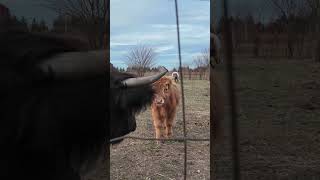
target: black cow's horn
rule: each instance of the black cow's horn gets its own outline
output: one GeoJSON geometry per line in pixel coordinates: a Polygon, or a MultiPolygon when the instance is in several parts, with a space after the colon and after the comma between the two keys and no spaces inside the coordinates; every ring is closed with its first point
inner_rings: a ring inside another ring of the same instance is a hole
{"type": "Polygon", "coordinates": [[[122,81],[123,86],[126,87],[133,87],[145,85],[150,84],[156,81],[166,74],[168,71],[165,67],[161,66],[160,73],[153,75],[145,77],[131,78],[127,79],[122,81]]]}

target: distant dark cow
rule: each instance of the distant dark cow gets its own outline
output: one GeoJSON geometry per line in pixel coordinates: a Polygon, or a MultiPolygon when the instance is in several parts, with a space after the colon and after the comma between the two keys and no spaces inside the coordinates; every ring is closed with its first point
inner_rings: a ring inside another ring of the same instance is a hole
{"type": "Polygon", "coordinates": [[[98,51],[88,51],[87,43],[75,38],[70,38],[45,34],[35,34],[22,32],[1,30],[0,35],[0,121],[0,180],[26,179],[39,180],[81,180],[80,175],[89,169],[83,168],[92,163],[106,152],[107,142],[111,138],[119,137],[135,130],[135,114],[151,103],[154,92],[150,84],[159,79],[166,71],[150,77],[136,78],[132,75],[116,72],[110,72],[110,87],[109,102],[107,102],[107,87],[106,74],[109,69],[106,65],[106,52],[98,51]],[[108,133],[109,128],[108,123],[110,123],[110,132],[108,133]]]}
{"type": "Polygon", "coordinates": [[[172,128],[176,114],[177,107],[179,103],[180,97],[180,92],[177,85],[174,81],[170,76],[164,76],[153,84],[153,88],[155,91],[155,95],[151,106],[151,110],[153,122],[155,130],[156,138],[167,138],[171,136],[172,136],[172,128]],[[163,130],[165,130],[165,133],[163,133],[163,130]]]}

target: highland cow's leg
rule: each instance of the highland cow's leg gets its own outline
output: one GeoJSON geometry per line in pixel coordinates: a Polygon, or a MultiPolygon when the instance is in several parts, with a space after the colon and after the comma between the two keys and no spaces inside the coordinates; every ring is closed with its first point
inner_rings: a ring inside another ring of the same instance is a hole
{"type": "Polygon", "coordinates": [[[162,128],[164,128],[160,125],[156,126],[155,125],[156,138],[162,138],[162,128]]]}
{"type": "Polygon", "coordinates": [[[175,111],[174,111],[171,116],[169,116],[166,122],[166,137],[171,137],[173,133],[173,132],[172,128],[175,116],[175,111]]]}
{"type": "MultiPolygon", "coordinates": [[[[162,138],[162,137],[163,121],[161,115],[160,117],[159,111],[151,107],[151,112],[153,123],[153,124],[155,131],[155,136],[158,140],[158,138],[162,138]]],[[[158,144],[161,142],[157,141],[157,145],[158,144]]]]}
{"type": "Polygon", "coordinates": [[[172,123],[171,123],[167,121],[166,126],[166,133],[165,131],[166,135],[166,138],[168,138],[172,136],[172,123]]]}
{"type": "MultiPolygon", "coordinates": [[[[159,139],[163,139],[164,138],[163,131],[163,126],[157,126],[155,127],[156,131],[156,138],[159,139]]],[[[163,143],[165,141],[161,140],[159,140],[158,139],[157,144],[163,143]]]]}
{"type": "MultiPolygon", "coordinates": [[[[163,122],[160,120],[156,120],[158,121],[154,121],[155,132],[156,134],[156,138],[159,139],[161,138],[162,139],[164,138],[163,132],[162,132],[164,127],[163,122]]],[[[159,140],[161,141],[157,141],[158,145],[160,142],[163,142],[163,140],[159,140]]]]}

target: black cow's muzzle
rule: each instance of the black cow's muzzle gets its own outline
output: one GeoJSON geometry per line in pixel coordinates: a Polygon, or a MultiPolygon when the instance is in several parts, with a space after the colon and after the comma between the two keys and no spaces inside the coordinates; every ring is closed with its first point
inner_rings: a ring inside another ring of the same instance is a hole
{"type": "Polygon", "coordinates": [[[124,129],[123,131],[111,134],[110,141],[111,144],[115,144],[120,143],[123,139],[123,137],[136,130],[136,121],[134,116],[129,118],[128,119],[126,126],[125,124],[126,128],[122,128],[124,129]]]}

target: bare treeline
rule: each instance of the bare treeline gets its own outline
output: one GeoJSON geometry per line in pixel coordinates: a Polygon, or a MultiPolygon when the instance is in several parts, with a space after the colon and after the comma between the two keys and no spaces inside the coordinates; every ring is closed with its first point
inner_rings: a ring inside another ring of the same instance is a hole
{"type": "Polygon", "coordinates": [[[198,72],[200,80],[201,79],[203,79],[203,77],[207,76],[209,72],[209,62],[210,58],[209,51],[206,47],[201,53],[202,54],[197,55],[194,57],[193,58],[193,62],[196,68],[193,70],[196,72],[198,72]]]}
{"type": "Polygon", "coordinates": [[[313,39],[312,45],[314,50],[313,51],[313,57],[315,60],[320,62],[320,51],[319,53],[320,45],[320,21],[319,23],[320,15],[320,0],[269,0],[274,8],[275,8],[281,17],[285,22],[287,26],[288,39],[288,43],[289,57],[293,57],[293,39],[296,34],[293,30],[296,26],[295,20],[297,19],[304,20],[309,26],[313,27],[310,32],[312,33],[313,39]]]}
{"type": "Polygon", "coordinates": [[[39,2],[39,4],[54,11],[59,15],[65,19],[65,28],[68,28],[68,21],[77,20],[77,29],[86,35],[90,44],[93,49],[96,49],[102,47],[104,42],[105,36],[109,30],[106,28],[109,21],[109,0],[44,0],[39,2]]]}
{"type": "Polygon", "coordinates": [[[217,26],[218,32],[224,31],[222,30],[224,20],[230,21],[233,38],[233,46],[235,54],[243,56],[265,57],[294,58],[311,58],[320,63],[320,11],[319,0],[307,0],[303,1],[299,0],[266,0],[264,4],[276,10],[274,16],[267,21],[257,12],[249,11],[246,16],[231,16],[227,19],[225,18],[221,18],[217,26]]]}

